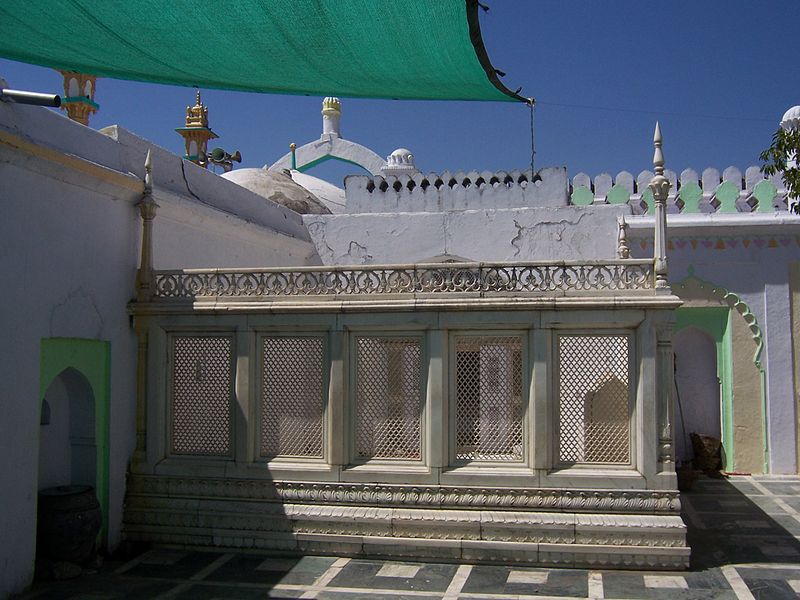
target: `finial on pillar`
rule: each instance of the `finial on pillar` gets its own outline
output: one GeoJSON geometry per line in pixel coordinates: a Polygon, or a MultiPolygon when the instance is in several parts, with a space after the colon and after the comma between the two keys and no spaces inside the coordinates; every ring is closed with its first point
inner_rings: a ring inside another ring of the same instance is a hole
{"type": "Polygon", "coordinates": [[[209,140],[219,138],[209,127],[208,108],[202,102],[200,89],[196,91],[196,106],[186,108],[185,126],[174,130],[184,138],[186,154],[182,157],[207,169],[208,162],[207,157],[208,152],[207,147],[209,140]]]}
{"type": "Polygon", "coordinates": [[[662,148],[662,135],[659,122],[657,120],[653,140],[655,148],[653,162],[656,175],[664,175],[664,158],[662,148]]]}
{"type": "Polygon", "coordinates": [[[158,206],[152,196],[153,189],[152,166],[152,155],[149,149],[145,159],[145,172],[143,194],[137,205],[142,221],[142,236],[140,262],[136,277],[137,301],[146,302],[152,298],[155,291],[155,283],[153,271],[153,250],[152,227],[158,206]]]}
{"type": "Polygon", "coordinates": [[[144,194],[148,195],[152,194],[152,158],[151,151],[152,150],[148,149],[144,165],[145,169],[144,188],[144,194]]]}
{"type": "Polygon", "coordinates": [[[325,97],[322,104],[323,126],[323,130],[322,135],[340,136],[341,102],[337,97],[325,97]]]}
{"type": "Polygon", "coordinates": [[[653,161],[655,174],[648,186],[652,193],[655,201],[654,264],[656,289],[669,290],[666,248],[667,231],[666,208],[666,202],[670,188],[670,182],[664,175],[664,158],[662,148],[662,136],[660,126],[657,121],[653,141],[655,149],[653,161]]]}

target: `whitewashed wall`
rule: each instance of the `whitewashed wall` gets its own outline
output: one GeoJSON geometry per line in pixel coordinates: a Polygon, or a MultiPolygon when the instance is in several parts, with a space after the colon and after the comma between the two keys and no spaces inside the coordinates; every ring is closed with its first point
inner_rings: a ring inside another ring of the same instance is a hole
{"type": "Polygon", "coordinates": [[[125,308],[133,295],[141,229],[136,203],[141,195],[123,184],[129,171],[141,176],[146,149],[153,148],[155,199],[161,207],[155,225],[155,262],[157,267],[302,265],[320,262],[298,215],[196,166],[182,163],[178,157],[118,128],[105,135],[75,123],[47,109],[0,103],[0,205],[3,211],[0,227],[0,268],[5,286],[0,301],[4,343],[0,345],[0,379],[3,383],[0,434],[0,598],[19,592],[31,581],[34,567],[38,471],[40,342],[43,337],[72,337],[110,341],[111,347],[110,468],[109,542],[112,547],[119,542],[126,468],[134,446],[136,340],[125,308]]]}

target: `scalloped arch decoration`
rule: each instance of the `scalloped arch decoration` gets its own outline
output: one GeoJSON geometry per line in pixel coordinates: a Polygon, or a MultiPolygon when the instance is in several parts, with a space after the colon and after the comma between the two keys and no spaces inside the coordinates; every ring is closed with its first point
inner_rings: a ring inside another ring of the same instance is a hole
{"type": "Polygon", "coordinates": [[[764,344],[762,331],[756,317],[752,312],[749,306],[736,294],[725,288],[699,278],[694,273],[694,268],[690,265],[688,277],[672,285],[672,290],[682,297],[681,291],[688,292],[694,291],[699,296],[717,300],[721,304],[726,305],[735,310],[745,321],[751,333],[752,338],[756,345],[756,349],[752,359],[758,370],[763,371],[761,360],[764,344]]]}

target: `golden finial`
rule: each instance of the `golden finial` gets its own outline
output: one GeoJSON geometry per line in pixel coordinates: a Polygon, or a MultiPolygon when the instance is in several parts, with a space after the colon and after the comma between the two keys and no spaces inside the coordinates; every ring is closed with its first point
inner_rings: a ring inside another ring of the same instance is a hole
{"type": "Polygon", "coordinates": [[[208,161],[207,156],[208,152],[207,147],[208,141],[219,137],[209,128],[208,113],[208,108],[203,104],[199,88],[196,92],[196,105],[186,107],[185,126],[175,130],[184,138],[185,146],[185,154],[183,158],[206,168],[208,161]]]}
{"type": "Polygon", "coordinates": [[[187,108],[185,127],[208,127],[208,108],[203,105],[200,90],[197,90],[196,95],[196,102],[195,106],[187,108]]]}
{"type": "Polygon", "coordinates": [[[322,111],[325,115],[326,111],[340,113],[341,111],[341,102],[339,98],[333,97],[324,97],[322,104],[322,111]]]}

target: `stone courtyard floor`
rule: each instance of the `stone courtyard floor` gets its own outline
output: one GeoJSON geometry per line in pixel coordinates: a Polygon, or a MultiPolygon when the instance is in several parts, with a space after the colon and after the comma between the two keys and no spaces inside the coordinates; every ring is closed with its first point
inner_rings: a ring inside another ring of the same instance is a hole
{"type": "Polygon", "coordinates": [[[21,598],[28,599],[206,599],[311,598],[336,600],[473,599],[498,600],[560,598],[653,599],[767,599],[800,598],[800,477],[736,477],[725,479],[699,479],[691,492],[682,495],[683,514],[692,551],[692,567],[686,572],[657,572],[513,567],[427,562],[423,563],[325,557],[275,557],[253,552],[201,551],[156,547],[126,562],[109,560],[95,573],[64,582],[37,583],[21,598]]]}

